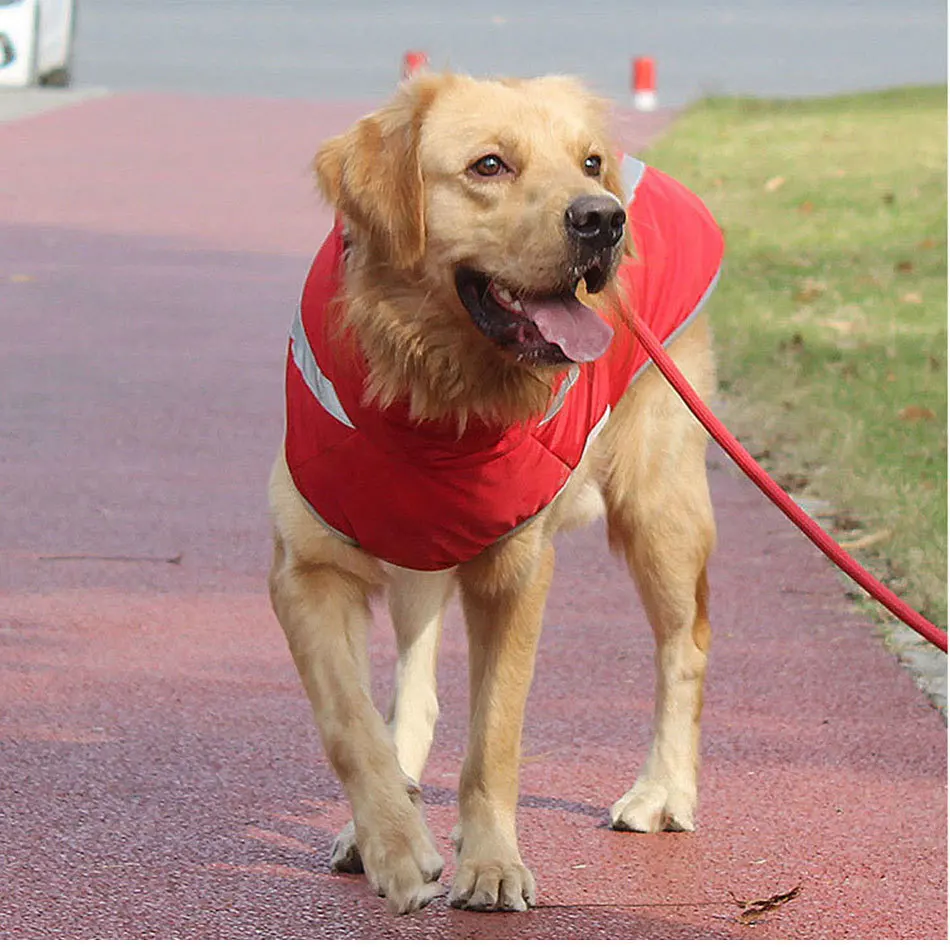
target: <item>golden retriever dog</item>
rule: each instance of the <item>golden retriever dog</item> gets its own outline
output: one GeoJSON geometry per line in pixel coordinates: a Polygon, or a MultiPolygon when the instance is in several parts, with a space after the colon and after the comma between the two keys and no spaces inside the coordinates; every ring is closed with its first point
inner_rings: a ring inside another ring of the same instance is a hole
{"type": "MultiPolygon", "coordinates": [[[[470,674],[469,743],[461,774],[452,907],[521,912],[536,902],[535,882],[519,851],[516,823],[523,716],[555,558],[553,540],[558,531],[605,516],[610,547],[625,557],[655,635],[657,679],[653,743],[640,774],[609,812],[613,828],[645,832],[694,829],[700,714],[709,640],[706,569],[715,531],[705,471],[705,434],[651,364],[631,375],[632,321],[676,296],[693,315],[669,341],[671,355],[702,395],[713,392],[714,371],[707,325],[699,309],[712,281],[693,265],[695,241],[665,234],[664,194],[689,194],[659,172],[643,179],[635,203],[608,135],[606,106],[568,77],[483,82],[461,75],[423,74],[404,83],[389,103],[323,145],[313,162],[319,189],[338,215],[336,227],[312,269],[297,321],[288,357],[288,428],[268,486],[276,540],[269,590],[331,763],[351,805],[353,818],[333,844],[333,870],[362,873],[397,914],[419,909],[439,894],[443,860],[424,821],[420,785],[438,712],[435,673],[443,614],[449,597],[458,591],[466,618],[470,674]],[[394,699],[385,719],[372,704],[365,642],[373,599],[386,592],[398,646],[394,699]],[[628,367],[619,390],[605,396],[598,367],[614,355],[628,367]],[[642,207],[652,222],[638,224],[632,209],[642,207]]],[[[697,198],[691,215],[719,240],[697,198]]]]}

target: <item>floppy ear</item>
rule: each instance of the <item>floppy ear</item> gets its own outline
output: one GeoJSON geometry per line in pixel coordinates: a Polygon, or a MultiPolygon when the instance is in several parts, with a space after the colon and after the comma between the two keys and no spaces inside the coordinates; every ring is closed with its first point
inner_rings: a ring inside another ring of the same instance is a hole
{"type": "Polygon", "coordinates": [[[392,101],[381,109],[362,119],[348,131],[326,142],[314,158],[313,166],[319,187],[325,198],[377,247],[398,269],[410,269],[422,259],[425,247],[424,202],[423,184],[418,155],[419,132],[426,112],[435,96],[437,77],[423,76],[403,84],[392,101]]]}
{"type": "Polygon", "coordinates": [[[624,250],[625,254],[632,257],[636,255],[636,250],[632,227],[629,217],[629,207],[628,198],[626,194],[621,169],[621,160],[617,153],[611,148],[604,157],[605,167],[603,178],[604,187],[618,198],[628,213],[628,219],[625,227],[624,250]]]}

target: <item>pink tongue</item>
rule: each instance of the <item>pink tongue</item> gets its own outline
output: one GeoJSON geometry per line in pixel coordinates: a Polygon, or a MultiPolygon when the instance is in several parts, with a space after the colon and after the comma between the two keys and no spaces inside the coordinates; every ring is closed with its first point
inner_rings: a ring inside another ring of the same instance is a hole
{"type": "Polygon", "coordinates": [[[536,326],[546,341],[559,346],[567,357],[577,363],[593,361],[606,351],[612,339],[614,332],[595,311],[579,302],[571,293],[563,296],[521,301],[525,314],[536,326]]]}

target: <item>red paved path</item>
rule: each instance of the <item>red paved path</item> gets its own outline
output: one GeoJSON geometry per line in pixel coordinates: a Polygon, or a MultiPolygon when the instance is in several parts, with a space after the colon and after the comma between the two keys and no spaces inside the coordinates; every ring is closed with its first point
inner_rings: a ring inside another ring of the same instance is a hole
{"type": "MultiPolygon", "coordinates": [[[[280,435],[283,343],[306,266],[329,221],[310,191],[306,164],[318,141],[361,111],[355,106],[131,96],[96,101],[0,128],[0,935],[26,937],[942,937],[946,935],[946,733],[943,723],[848,606],[832,568],[754,490],[714,457],[712,477],[722,541],[712,571],[715,642],[706,702],[700,828],[695,834],[640,836],[606,830],[606,807],[626,789],[647,745],[652,683],[650,635],[621,568],[604,554],[600,527],[564,539],[526,730],[521,821],[523,853],[538,877],[541,908],[522,916],[475,916],[435,904],[413,919],[393,919],[360,879],[330,876],[325,855],[347,809],[322,757],[307,705],[263,590],[269,548],[263,484],[280,435]],[[729,893],[753,900],[800,884],[803,894],[756,927],[737,925],[729,893]],[[85,554],[129,560],[55,559],[85,554]]],[[[442,719],[426,780],[429,819],[447,857],[465,725],[464,650],[458,612],[451,612],[441,664],[442,719]]],[[[380,694],[387,693],[391,645],[382,627],[372,646],[380,694]]],[[[651,128],[644,119],[624,120],[627,147],[639,149],[651,128]]]]}

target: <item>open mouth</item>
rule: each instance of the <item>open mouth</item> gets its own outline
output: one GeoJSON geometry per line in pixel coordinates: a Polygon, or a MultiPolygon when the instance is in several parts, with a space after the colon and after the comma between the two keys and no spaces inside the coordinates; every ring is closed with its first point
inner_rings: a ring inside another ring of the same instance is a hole
{"type": "MultiPolygon", "coordinates": [[[[520,360],[537,365],[554,365],[569,362],[581,363],[595,360],[606,351],[613,337],[613,330],[594,310],[580,302],[572,290],[548,295],[517,294],[485,274],[461,265],[456,271],[456,288],[460,298],[478,329],[487,337],[520,360]]],[[[584,275],[589,292],[599,292],[607,282],[607,273],[596,268],[584,275]]]]}

